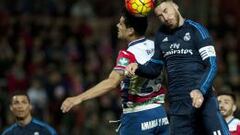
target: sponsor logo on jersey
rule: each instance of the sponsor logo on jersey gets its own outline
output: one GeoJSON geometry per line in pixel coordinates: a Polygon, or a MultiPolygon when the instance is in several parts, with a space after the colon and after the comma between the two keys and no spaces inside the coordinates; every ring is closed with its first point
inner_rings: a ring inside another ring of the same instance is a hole
{"type": "Polygon", "coordinates": [[[125,58],[120,58],[117,64],[119,66],[127,66],[129,63],[129,59],[125,58]]]}
{"type": "Polygon", "coordinates": [[[189,55],[193,55],[193,53],[192,49],[185,49],[181,48],[181,44],[179,43],[172,43],[169,48],[170,48],[170,50],[166,52],[162,52],[164,53],[164,57],[171,55],[178,54],[182,54],[187,55],[191,54],[189,55]]]}

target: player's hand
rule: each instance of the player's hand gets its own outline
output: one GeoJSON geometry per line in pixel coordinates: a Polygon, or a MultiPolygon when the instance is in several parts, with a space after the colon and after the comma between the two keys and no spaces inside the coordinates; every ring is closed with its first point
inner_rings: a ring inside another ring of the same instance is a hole
{"type": "Polygon", "coordinates": [[[125,76],[134,76],[135,74],[136,69],[138,68],[138,64],[136,63],[132,63],[128,65],[125,69],[125,74],[124,72],[125,76]]]}
{"type": "Polygon", "coordinates": [[[195,89],[190,92],[190,96],[192,99],[192,106],[196,108],[200,108],[204,100],[203,96],[200,90],[196,89],[195,89]]]}
{"type": "Polygon", "coordinates": [[[70,97],[64,100],[63,104],[62,102],[61,109],[63,113],[66,113],[67,112],[72,108],[78,104],[80,104],[82,102],[81,98],[80,98],[77,96],[73,97],[70,97]]]}

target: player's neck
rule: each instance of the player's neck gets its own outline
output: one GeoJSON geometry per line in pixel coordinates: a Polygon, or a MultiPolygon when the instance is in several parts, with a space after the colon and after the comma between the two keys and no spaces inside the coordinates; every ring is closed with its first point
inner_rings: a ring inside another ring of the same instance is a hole
{"type": "Polygon", "coordinates": [[[128,42],[132,42],[132,41],[145,37],[143,36],[132,36],[128,38],[128,42]]]}
{"type": "Polygon", "coordinates": [[[227,123],[233,119],[234,117],[232,115],[230,116],[225,117],[225,119],[227,123]]]}
{"type": "Polygon", "coordinates": [[[21,119],[17,118],[17,124],[23,127],[30,123],[32,119],[32,117],[33,116],[29,115],[24,119],[21,119]]]}

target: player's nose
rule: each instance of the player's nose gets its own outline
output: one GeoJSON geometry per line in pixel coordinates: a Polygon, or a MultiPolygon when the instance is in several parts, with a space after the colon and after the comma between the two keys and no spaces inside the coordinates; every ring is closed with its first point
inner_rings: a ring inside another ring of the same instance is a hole
{"type": "Polygon", "coordinates": [[[116,27],[119,28],[120,24],[118,23],[117,22],[116,27]]]}
{"type": "Polygon", "coordinates": [[[219,108],[221,111],[224,107],[222,104],[219,104],[219,108]]]}

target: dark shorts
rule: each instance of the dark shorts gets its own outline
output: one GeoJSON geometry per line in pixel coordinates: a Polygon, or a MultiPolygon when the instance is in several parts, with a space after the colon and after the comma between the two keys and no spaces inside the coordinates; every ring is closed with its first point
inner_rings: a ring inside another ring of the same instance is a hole
{"type": "Polygon", "coordinates": [[[225,121],[220,113],[217,100],[215,96],[212,94],[205,97],[204,98],[204,102],[201,107],[201,108],[197,109],[192,106],[192,101],[190,97],[181,99],[181,100],[170,101],[169,105],[170,129],[170,135],[230,135],[227,125],[225,121]]]}
{"type": "Polygon", "coordinates": [[[125,112],[124,112],[121,118],[121,124],[119,130],[119,134],[122,135],[169,135],[169,123],[165,110],[163,106],[153,108],[144,110],[139,109],[128,109],[131,111],[125,112]]]}

